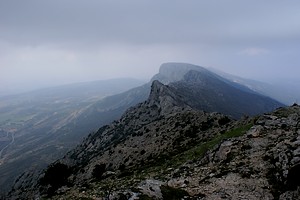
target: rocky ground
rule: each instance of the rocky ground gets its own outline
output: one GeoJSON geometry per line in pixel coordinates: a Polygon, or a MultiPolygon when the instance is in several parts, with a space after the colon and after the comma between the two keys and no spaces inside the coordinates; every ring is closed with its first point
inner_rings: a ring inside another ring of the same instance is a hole
{"type": "Polygon", "coordinates": [[[133,169],[126,174],[121,175],[113,171],[106,171],[102,176],[101,180],[88,181],[87,184],[79,183],[72,186],[68,185],[59,188],[54,196],[44,198],[60,199],[181,199],[299,199],[300,171],[300,106],[294,105],[286,108],[281,108],[269,114],[265,114],[256,118],[245,120],[247,126],[241,126],[225,133],[221,136],[219,135],[171,157],[165,159],[163,163],[159,162],[133,169]]]}

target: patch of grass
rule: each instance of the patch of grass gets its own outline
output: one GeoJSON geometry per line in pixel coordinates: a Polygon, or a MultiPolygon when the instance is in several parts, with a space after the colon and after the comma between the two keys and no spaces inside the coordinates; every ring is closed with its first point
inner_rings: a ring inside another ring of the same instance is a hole
{"type": "Polygon", "coordinates": [[[185,161],[201,157],[209,150],[213,148],[214,146],[218,144],[223,140],[235,137],[241,136],[247,132],[252,126],[254,124],[251,124],[253,123],[238,127],[229,131],[228,131],[221,135],[219,135],[213,138],[209,141],[196,146],[193,148],[183,153],[182,157],[185,158],[186,158],[185,161]]]}
{"type": "Polygon", "coordinates": [[[157,159],[154,166],[153,165],[145,167],[142,172],[138,173],[141,177],[146,177],[150,175],[155,175],[160,174],[162,177],[165,172],[167,174],[166,169],[171,167],[173,168],[177,167],[186,162],[190,160],[196,159],[203,156],[208,150],[212,149],[215,145],[219,144],[223,140],[231,138],[240,136],[246,133],[253,125],[253,123],[248,123],[250,124],[243,125],[228,131],[223,134],[216,136],[210,140],[204,143],[202,143],[193,147],[192,148],[174,156],[168,157],[169,158],[163,157],[165,158],[161,160],[157,159]]]}

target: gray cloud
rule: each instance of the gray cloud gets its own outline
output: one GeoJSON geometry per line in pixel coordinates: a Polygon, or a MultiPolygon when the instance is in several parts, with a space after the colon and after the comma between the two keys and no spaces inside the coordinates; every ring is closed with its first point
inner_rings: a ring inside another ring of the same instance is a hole
{"type": "Polygon", "coordinates": [[[298,20],[300,15],[297,8],[300,4],[294,1],[289,3],[274,0],[270,4],[256,0],[252,1],[215,1],[183,1],[179,0],[167,1],[140,1],[136,0],[118,1],[101,1],[91,0],[87,1],[55,0],[48,1],[30,0],[25,1],[11,0],[0,7],[1,37],[20,42],[42,43],[47,42],[88,42],[98,44],[98,42],[108,42],[153,43],[159,42],[174,43],[202,42],[214,40],[218,42],[227,40],[238,41],[266,39],[271,37],[279,39],[294,37],[299,37],[300,30],[298,20]]]}
{"type": "Polygon", "coordinates": [[[81,0],[1,0],[0,5],[0,85],[26,85],[31,86],[37,83],[46,85],[52,82],[61,83],[126,76],[134,76],[144,78],[149,78],[155,73],[162,62],[175,61],[187,62],[207,66],[212,66],[231,73],[251,78],[257,78],[269,80],[275,79],[279,76],[298,78],[296,74],[300,74],[298,52],[300,52],[300,14],[298,10],[300,2],[291,0],[285,1],[276,0],[270,1],[249,0],[245,1],[233,0],[220,1],[214,0],[194,0],[186,1],[180,0],[152,1],[140,0],[91,0],[87,1],[81,0]]]}

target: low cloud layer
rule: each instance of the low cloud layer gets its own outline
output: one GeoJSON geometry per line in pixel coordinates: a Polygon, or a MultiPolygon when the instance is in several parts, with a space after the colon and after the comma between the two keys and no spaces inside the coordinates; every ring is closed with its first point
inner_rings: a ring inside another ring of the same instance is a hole
{"type": "Polygon", "coordinates": [[[286,1],[232,0],[220,1],[214,0],[200,1],[196,0],[186,1],[176,0],[158,1],[130,0],[126,1],[116,0],[53,0],[49,1],[31,0],[5,0],[0,2],[0,91],[24,88],[31,89],[50,85],[74,82],[121,77],[133,77],[143,79],[148,79],[157,72],[160,64],[164,62],[187,62],[208,67],[213,67],[234,74],[250,78],[263,80],[284,79],[298,79],[300,73],[298,53],[300,49],[300,15],[299,10],[300,2],[290,0],[286,1]]]}

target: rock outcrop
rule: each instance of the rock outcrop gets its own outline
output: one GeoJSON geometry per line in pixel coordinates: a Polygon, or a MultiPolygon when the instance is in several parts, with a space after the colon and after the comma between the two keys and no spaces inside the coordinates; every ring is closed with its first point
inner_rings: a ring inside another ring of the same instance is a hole
{"type": "MultiPolygon", "coordinates": [[[[172,162],[177,162],[178,155],[172,155],[164,161],[168,165],[162,167],[157,163],[151,166],[152,171],[144,179],[138,176],[141,172],[137,169],[133,170],[133,173],[124,177],[120,177],[113,179],[104,179],[112,184],[112,190],[103,195],[112,199],[128,198],[143,199],[235,199],[299,199],[300,193],[300,175],[299,171],[300,165],[300,106],[296,105],[286,108],[281,108],[271,113],[262,115],[251,120],[248,119],[246,123],[252,121],[253,123],[245,133],[240,136],[226,138],[211,146],[202,154],[197,155],[197,150],[219,137],[218,135],[198,143],[196,146],[189,147],[178,154],[187,156],[189,151],[194,151],[195,155],[192,159],[188,159],[175,167],[172,162]],[[133,180],[128,182],[124,180],[133,180]]],[[[78,186],[76,190],[70,189],[73,192],[67,193],[70,197],[81,196],[98,197],[99,193],[87,190],[83,196],[78,186]]],[[[240,131],[240,128],[235,128],[234,131],[240,131]]],[[[105,188],[103,185],[99,184],[100,188],[105,188]]],[[[149,168],[145,167],[143,170],[147,171],[149,168]]]]}

